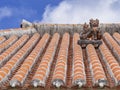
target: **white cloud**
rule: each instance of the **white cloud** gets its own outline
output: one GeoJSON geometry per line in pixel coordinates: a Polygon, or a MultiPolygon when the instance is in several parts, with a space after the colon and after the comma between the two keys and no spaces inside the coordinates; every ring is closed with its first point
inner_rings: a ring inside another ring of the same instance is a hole
{"type": "Polygon", "coordinates": [[[0,10],[0,20],[4,19],[3,18],[12,16],[12,10],[10,8],[6,7],[1,7],[0,10]]]}
{"type": "MultiPolygon", "coordinates": [[[[108,23],[113,22],[120,22],[120,9],[119,10],[119,11],[112,9],[114,8],[113,6],[115,2],[119,2],[119,0],[65,0],[61,2],[58,6],[54,7],[49,5],[47,6],[43,15],[43,20],[42,18],[41,22],[50,23],[84,23],[84,22],[89,20],[91,18],[96,18],[100,19],[100,22],[104,22],[105,23],[110,22],[108,23]]],[[[120,8],[120,6],[118,7],[120,8]]]]}

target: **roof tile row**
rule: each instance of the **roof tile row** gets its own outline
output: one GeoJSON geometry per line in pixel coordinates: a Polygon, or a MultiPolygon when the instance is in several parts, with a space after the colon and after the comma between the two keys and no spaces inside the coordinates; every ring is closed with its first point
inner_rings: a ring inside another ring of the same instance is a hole
{"type": "Polygon", "coordinates": [[[120,60],[120,47],[118,43],[114,40],[110,34],[106,32],[107,33],[104,33],[103,37],[106,42],[110,48],[113,52],[116,57],[120,60]]]}
{"type": "Polygon", "coordinates": [[[70,35],[67,33],[66,32],[63,36],[62,42],[60,48],[59,54],[58,55],[57,62],[55,68],[55,70],[53,74],[53,78],[52,82],[54,86],[59,87],[65,85],[66,81],[66,77],[67,67],[67,63],[68,51],[69,45],[70,35]]]}
{"type": "Polygon", "coordinates": [[[39,86],[43,86],[44,87],[45,86],[45,82],[48,77],[50,71],[50,67],[52,63],[55,53],[58,43],[59,39],[60,39],[60,35],[57,33],[55,34],[54,34],[52,39],[44,55],[38,68],[34,76],[32,81],[32,85],[35,87],[39,86]]]}
{"type": "Polygon", "coordinates": [[[96,86],[94,85],[98,86],[102,87],[106,85],[106,78],[103,68],[99,59],[95,50],[94,46],[91,44],[89,44],[86,49],[87,50],[88,60],[90,61],[90,65],[92,77],[94,86],[96,86]]]}
{"type": "Polygon", "coordinates": [[[4,36],[0,36],[0,43],[4,42],[6,39],[4,36]]]}
{"type": "Polygon", "coordinates": [[[11,45],[19,38],[15,35],[12,36],[7,40],[0,44],[0,53],[1,53],[11,45]]]}
{"type": "Polygon", "coordinates": [[[49,34],[45,34],[35,47],[33,50],[25,60],[23,64],[21,66],[18,71],[14,76],[10,82],[10,85],[13,87],[18,86],[16,85],[20,86],[21,85],[22,87],[27,76],[31,70],[31,69],[36,61],[36,59],[37,61],[39,57],[45,47],[46,44],[49,38],[49,34]],[[16,81],[17,79],[17,83],[16,81]]]}
{"type": "Polygon", "coordinates": [[[23,35],[21,38],[12,45],[0,55],[0,67],[4,65],[2,64],[5,63],[10,59],[8,58],[12,57],[12,55],[16,54],[14,53],[18,51],[16,50],[18,50],[26,43],[29,38],[29,36],[27,35],[23,35]]]}
{"type": "Polygon", "coordinates": [[[119,43],[120,46],[120,34],[116,32],[113,34],[114,39],[119,43]]]}
{"type": "Polygon", "coordinates": [[[73,71],[72,75],[73,79],[73,86],[79,85],[77,86],[81,87],[84,86],[86,83],[86,77],[85,70],[84,66],[83,57],[82,49],[77,43],[79,39],[79,34],[77,33],[75,33],[73,37],[73,71]]]}
{"type": "Polygon", "coordinates": [[[109,69],[109,75],[110,73],[112,77],[114,77],[116,84],[116,85],[120,84],[119,82],[120,80],[120,66],[116,60],[107,47],[104,43],[103,41],[103,44],[99,47],[101,48],[99,48],[102,55],[103,59],[106,63],[106,64],[109,69]]]}
{"type": "Polygon", "coordinates": [[[8,80],[9,77],[12,73],[17,67],[20,63],[21,62],[24,60],[25,56],[27,56],[27,55],[33,47],[38,40],[40,35],[36,33],[37,34],[34,34],[30,40],[15,54],[1,69],[0,67],[0,82],[6,82],[4,81],[8,80]]]}

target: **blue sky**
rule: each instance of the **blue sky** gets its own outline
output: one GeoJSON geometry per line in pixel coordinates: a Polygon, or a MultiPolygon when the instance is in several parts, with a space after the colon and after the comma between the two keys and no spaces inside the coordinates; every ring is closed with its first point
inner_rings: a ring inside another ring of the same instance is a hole
{"type": "Polygon", "coordinates": [[[18,28],[19,27],[22,20],[23,19],[25,19],[31,22],[48,23],[65,23],[69,24],[74,23],[76,24],[81,23],[88,22],[90,18],[97,18],[99,19],[101,23],[120,23],[120,0],[0,0],[0,29],[14,28],[18,28]]]}
{"type": "Polygon", "coordinates": [[[57,6],[61,0],[0,0],[0,14],[2,13],[4,15],[0,15],[0,25],[0,29],[13,28],[19,27],[20,23],[22,19],[25,19],[31,22],[38,21],[39,21],[43,18],[42,17],[43,12],[44,14],[45,8],[48,5],[57,6]]]}

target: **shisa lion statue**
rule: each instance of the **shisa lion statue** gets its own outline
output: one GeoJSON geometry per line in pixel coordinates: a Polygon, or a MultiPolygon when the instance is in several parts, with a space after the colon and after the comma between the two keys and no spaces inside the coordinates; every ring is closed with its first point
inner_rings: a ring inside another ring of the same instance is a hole
{"type": "Polygon", "coordinates": [[[90,32],[91,30],[91,35],[94,40],[100,40],[102,36],[100,31],[99,24],[99,20],[97,18],[96,20],[90,19],[89,25],[90,23],[90,30],[91,28],[90,32]]]}
{"type": "Polygon", "coordinates": [[[100,30],[99,25],[99,21],[97,18],[96,20],[90,19],[89,24],[89,25],[85,23],[83,26],[83,30],[80,34],[80,41],[79,39],[78,44],[83,45],[83,43],[85,48],[87,44],[95,44],[93,45],[97,44],[98,46],[99,48],[99,46],[102,42],[100,40],[102,36],[100,30]]]}
{"type": "Polygon", "coordinates": [[[83,30],[80,34],[80,39],[86,39],[99,40],[101,39],[101,33],[99,27],[99,21],[97,18],[96,20],[90,19],[90,23],[89,21],[90,27],[89,26],[89,25],[85,23],[83,26],[83,30]]]}

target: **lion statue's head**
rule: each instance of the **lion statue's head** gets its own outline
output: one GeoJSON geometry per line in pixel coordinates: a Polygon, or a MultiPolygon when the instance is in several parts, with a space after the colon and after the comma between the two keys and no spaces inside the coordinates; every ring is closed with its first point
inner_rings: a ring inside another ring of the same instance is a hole
{"type": "Polygon", "coordinates": [[[91,28],[98,27],[99,25],[99,20],[97,18],[96,20],[90,19],[90,22],[89,23],[91,28]]]}

